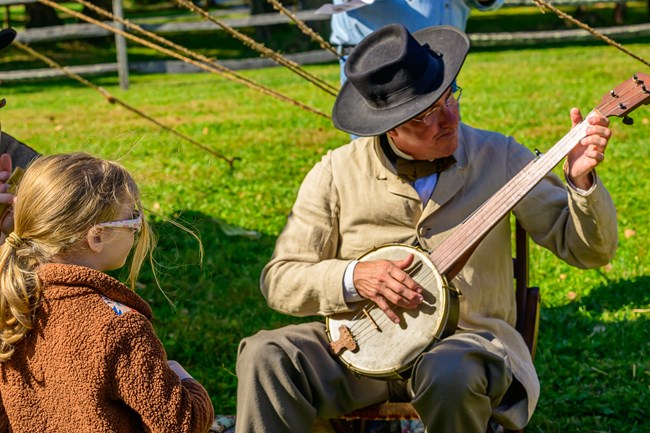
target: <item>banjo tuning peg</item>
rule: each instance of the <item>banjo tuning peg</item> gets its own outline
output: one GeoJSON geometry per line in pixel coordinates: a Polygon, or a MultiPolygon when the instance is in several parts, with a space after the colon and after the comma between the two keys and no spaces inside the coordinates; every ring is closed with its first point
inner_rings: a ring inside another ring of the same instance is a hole
{"type": "Polygon", "coordinates": [[[635,122],[634,121],[631,117],[627,116],[624,116],[623,121],[622,119],[623,124],[627,125],[631,125],[635,122]]]}

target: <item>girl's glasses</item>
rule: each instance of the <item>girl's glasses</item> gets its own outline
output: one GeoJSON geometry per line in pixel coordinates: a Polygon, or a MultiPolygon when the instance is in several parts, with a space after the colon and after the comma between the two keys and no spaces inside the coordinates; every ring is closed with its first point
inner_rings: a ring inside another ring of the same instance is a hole
{"type": "Polygon", "coordinates": [[[124,228],[128,228],[132,229],[135,233],[139,233],[142,227],[143,219],[142,214],[138,213],[137,217],[132,219],[117,221],[99,223],[97,226],[103,227],[124,228]]]}

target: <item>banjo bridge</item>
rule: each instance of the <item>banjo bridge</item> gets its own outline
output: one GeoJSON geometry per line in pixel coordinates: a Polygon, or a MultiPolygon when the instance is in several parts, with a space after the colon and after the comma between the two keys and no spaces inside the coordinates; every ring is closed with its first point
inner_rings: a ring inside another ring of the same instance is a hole
{"type": "Polygon", "coordinates": [[[335,355],[339,356],[344,350],[348,350],[354,352],[358,350],[358,345],[347,326],[343,324],[339,326],[339,337],[337,340],[330,343],[330,346],[333,351],[335,355]]]}

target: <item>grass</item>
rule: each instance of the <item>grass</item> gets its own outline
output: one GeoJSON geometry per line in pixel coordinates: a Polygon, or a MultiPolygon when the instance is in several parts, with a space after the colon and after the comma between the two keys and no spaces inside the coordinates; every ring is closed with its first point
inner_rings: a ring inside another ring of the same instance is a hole
{"type": "MultiPolygon", "coordinates": [[[[329,121],[215,76],[197,74],[132,76],[130,91],[120,91],[116,77],[92,78],[93,82],[152,116],[228,156],[241,158],[231,171],[225,163],[163,131],[121,108],[106,104],[99,94],[68,80],[56,80],[39,83],[4,83],[0,91],[9,104],[0,111],[1,128],[44,153],[82,150],[124,163],[141,185],[145,206],[166,217],[177,219],[199,231],[207,254],[200,268],[196,241],[170,224],[154,217],[154,225],[160,239],[157,255],[162,286],[176,305],[172,308],[155,285],[150,269],[143,272],[139,292],[153,307],[157,331],[171,358],[179,361],[208,389],[218,414],[235,412],[236,379],[234,373],[238,341],[262,329],[271,329],[300,320],[270,311],[259,291],[258,280],[292,204],[303,176],[324,153],[347,142],[347,135],[334,129],[329,121]]],[[[636,125],[629,127],[613,119],[614,135],[599,174],[617,203],[620,247],[612,264],[600,269],[583,271],[570,268],[541,248],[531,246],[531,281],[541,287],[543,305],[536,363],[542,386],[541,400],[527,433],[617,432],[650,432],[647,410],[650,405],[650,264],[648,260],[650,185],[648,178],[650,108],[642,107],[632,114],[636,125]]],[[[569,46],[474,51],[469,57],[459,79],[463,89],[462,111],[465,123],[513,135],[531,149],[547,150],[567,132],[569,107],[578,106],[586,113],[614,86],[638,71],[647,72],[648,68],[609,46],[569,46]]],[[[334,99],[281,68],[244,72],[245,76],[329,113],[334,99]]],[[[336,85],[339,68],[334,64],[308,67],[311,72],[336,85]]],[[[639,43],[627,46],[638,55],[650,59],[650,45],[639,43]]]]}

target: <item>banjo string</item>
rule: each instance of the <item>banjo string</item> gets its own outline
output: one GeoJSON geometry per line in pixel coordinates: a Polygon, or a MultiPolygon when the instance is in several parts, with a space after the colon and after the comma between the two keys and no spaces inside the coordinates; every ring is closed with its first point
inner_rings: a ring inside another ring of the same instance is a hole
{"type": "MultiPolygon", "coordinates": [[[[365,320],[362,318],[355,323],[349,330],[356,339],[357,335],[360,338],[364,332],[369,329],[371,330],[375,330],[374,324],[369,319],[365,320]]],[[[429,273],[425,274],[419,283],[425,287],[431,287],[436,282],[433,273],[429,273]]],[[[372,311],[379,308],[373,303],[369,303],[363,308],[366,308],[366,312],[371,315],[372,311]],[[369,304],[371,308],[367,308],[369,304]]],[[[388,318],[384,313],[380,319],[375,319],[376,325],[385,324],[388,318]]],[[[356,315],[354,320],[358,319],[363,312],[363,310],[356,315]]],[[[429,302],[424,304],[428,306],[432,306],[429,302]]]]}
{"type": "MultiPolygon", "coordinates": [[[[381,330],[387,323],[392,324],[387,316],[381,312],[381,317],[377,318],[373,316],[374,323],[368,318],[360,317],[364,314],[362,309],[355,317],[353,320],[359,319],[356,324],[351,327],[350,330],[358,345],[359,344],[364,343],[381,334],[375,327],[375,323],[381,330]]],[[[433,283],[436,283],[435,276],[432,272],[428,272],[423,275],[419,284],[425,287],[432,287],[433,283]]],[[[379,308],[373,303],[369,303],[364,307],[368,315],[372,316],[372,312],[379,308]],[[367,308],[369,304],[371,308],[367,308]]],[[[433,306],[433,304],[427,302],[423,302],[428,306],[433,306]]]]}

